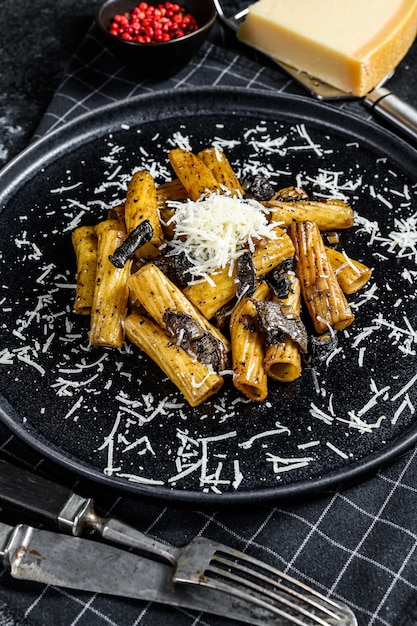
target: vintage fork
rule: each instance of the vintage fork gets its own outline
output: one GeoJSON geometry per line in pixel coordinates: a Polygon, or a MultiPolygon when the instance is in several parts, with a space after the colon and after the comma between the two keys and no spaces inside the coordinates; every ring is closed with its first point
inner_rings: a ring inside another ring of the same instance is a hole
{"type": "Polygon", "coordinates": [[[277,626],[292,624],[303,626],[357,626],[357,621],[353,613],[345,604],[326,597],[314,589],[272,566],[233,548],[203,537],[196,537],[183,547],[170,547],[115,519],[104,520],[100,531],[103,537],[111,541],[141,550],[149,555],[156,555],[171,563],[174,567],[173,582],[183,585],[202,585],[248,601],[269,611],[276,616],[277,626]]]}
{"type": "Polygon", "coordinates": [[[204,585],[251,602],[274,613],[277,617],[277,624],[294,624],[305,626],[356,626],[357,622],[353,613],[346,605],[327,598],[302,582],[268,564],[227,546],[198,536],[187,546],[179,551],[179,556],[173,580],[179,583],[193,583],[199,585],[204,585]]]}

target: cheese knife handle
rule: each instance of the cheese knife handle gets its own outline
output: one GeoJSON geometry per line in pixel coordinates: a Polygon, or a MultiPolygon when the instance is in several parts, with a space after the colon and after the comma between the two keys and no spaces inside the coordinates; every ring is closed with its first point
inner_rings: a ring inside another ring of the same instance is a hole
{"type": "Polygon", "coordinates": [[[388,89],[383,87],[375,89],[368,94],[364,100],[365,104],[375,112],[404,133],[415,142],[417,142],[417,109],[402,100],[388,89]]]}

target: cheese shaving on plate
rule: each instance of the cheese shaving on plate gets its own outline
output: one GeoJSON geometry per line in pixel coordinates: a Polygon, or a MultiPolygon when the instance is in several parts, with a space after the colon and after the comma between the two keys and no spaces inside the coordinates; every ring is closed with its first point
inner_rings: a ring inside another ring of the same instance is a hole
{"type": "Polygon", "coordinates": [[[167,255],[185,254],[192,266],[189,271],[192,278],[197,279],[204,279],[217,270],[223,269],[230,264],[231,272],[236,261],[247,248],[253,252],[255,241],[265,238],[276,239],[275,229],[277,222],[268,223],[267,216],[268,211],[256,200],[236,198],[226,195],[213,194],[196,201],[189,200],[185,202],[169,201],[169,207],[175,209],[174,215],[169,219],[168,224],[175,223],[175,236],[170,245],[171,250],[167,255]]]}

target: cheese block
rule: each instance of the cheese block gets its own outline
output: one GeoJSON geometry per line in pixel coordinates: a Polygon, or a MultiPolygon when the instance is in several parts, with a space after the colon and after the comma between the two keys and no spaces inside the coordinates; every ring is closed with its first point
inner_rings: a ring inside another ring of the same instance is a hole
{"type": "Polygon", "coordinates": [[[245,20],[239,27],[238,38],[275,59],[307,73],[346,92],[362,97],[376,86],[403,58],[414,41],[417,31],[417,0],[260,0],[250,6],[245,20]]]}

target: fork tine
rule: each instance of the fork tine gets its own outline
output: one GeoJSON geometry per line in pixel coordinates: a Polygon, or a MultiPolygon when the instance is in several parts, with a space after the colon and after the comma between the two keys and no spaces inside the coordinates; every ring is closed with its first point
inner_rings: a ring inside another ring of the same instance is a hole
{"type": "Polygon", "coordinates": [[[294,624],[298,626],[357,626],[357,621],[348,607],[330,599],[300,581],[270,565],[234,549],[200,537],[195,539],[182,554],[173,578],[177,582],[192,582],[217,589],[248,601],[269,611],[278,617],[285,618],[285,623],[280,620],[276,624],[294,624]]]}
{"type": "MultiPolygon", "coordinates": [[[[304,619],[300,619],[294,614],[289,613],[286,609],[273,605],[269,602],[264,600],[256,595],[244,591],[228,582],[224,583],[218,580],[214,580],[207,577],[203,584],[217,590],[237,597],[247,602],[248,601],[270,612],[275,616],[283,618],[286,621],[272,622],[278,626],[286,626],[290,623],[296,626],[314,626],[314,622],[311,621],[311,614],[304,617],[309,618],[308,622],[304,619]]],[[[319,624],[323,624],[325,626],[335,626],[337,622],[315,622],[319,624]]],[[[300,615],[302,615],[297,605],[294,610],[300,615]]]]}
{"type": "MultiPolygon", "coordinates": [[[[220,556],[220,554],[229,555],[221,550],[217,550],[214,554],[212,560],[223,564],[233,569],[236,569],[263,582],[283,591],[287,594],[303,601],[325,613],[330,617],[335,618],[339,616],[334,612],[334,608],[339,608],[331,599],[327,598],[315,590],[307,586],[300,581],[283,572],[246,554],[234,551],[232,556],[239,559],[245,563],[250,563],[260,569],[266,570],[278,578],[278,581],[261,573],[236,562],[220,556]],[[280,582],[280,579],[286,581],[295,587],[301,589],[304,593],[302,594],[298,591],[280,582]],[[315,597],[322,601],[325,605],[316,602],[315,597]]],[[[238,578],[247,585],[260,590],[259,586],[245,579],[238,578]]],[[[217,573],[231,578],[231,573],[219,570],[217,573]]],[[[274,596],[268,589],[261,588],[262,592],[269,595],[273,598],[274,596]]],[[[214,571],[213,567],[209,568],[214,571]]]]}
{"type": "MultiPolygon", "coordinates": [[[[306,610],[300,603],[296,604],[290,599],[286,597],[287,594],[296,598],[300,602],[305,603],[327,614],[327,616],[337,620],[338,616],[316,602],[311,603],[308,597],[299,594],[279,583],[274,583],[274,586],[284,592],[284,594],[277,594],[251,581],[216,567],[210,567],[210,572],[235,583],[249,588],[252,592],[256,592],[267,597],[304,616],[312,622],[321,626],[328,626],[329,622],[324,620],[317,615],[312,614],[310,610],[306,610]]],[[[300,622],[294,617],[294,623],[299,623],[305,626],[305,621],[300,622]]],[[[227,565],[231,562],[222,559],[221,562],[227,565]]],[[[259,577],[269,583],[270,581],[264,577],[259,577]]],[[[239,570],[248,572],[247,568],[242,568],[239,570]]],[[[280,613],[284,616],[288,618],[288,613],[280,613]]],[[[270,610],[273,610],[270,604],[267,604],[270,610]]]]}

